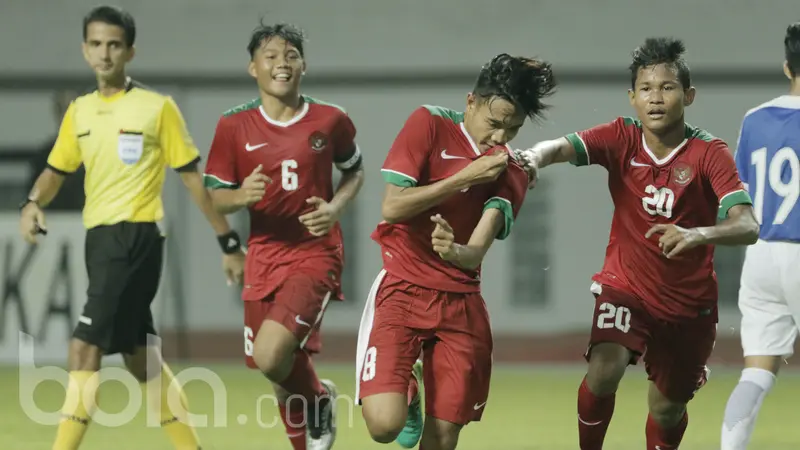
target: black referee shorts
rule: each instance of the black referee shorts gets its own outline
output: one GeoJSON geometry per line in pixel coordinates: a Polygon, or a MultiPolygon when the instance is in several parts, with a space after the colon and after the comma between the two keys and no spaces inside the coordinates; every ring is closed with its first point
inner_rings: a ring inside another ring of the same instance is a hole
{"type": "Polygon", "coordinates": [[[162,268],[164,239],[156,223],[136,223],[124,222],[107,226],[99,226],[88,230],[85,242],[85,260],[89,279],[88,299],[73,335],[76,338],[98,347],[106,354],[124,353],[132,354],[136,347],[147,345],[148,334],[156,335],[150,306],[158,290],[162,268]]]}

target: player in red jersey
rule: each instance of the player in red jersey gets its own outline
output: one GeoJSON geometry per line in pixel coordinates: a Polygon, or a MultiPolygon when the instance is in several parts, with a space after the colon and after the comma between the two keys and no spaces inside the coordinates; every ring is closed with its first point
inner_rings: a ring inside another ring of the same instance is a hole
{"type": "Polygon", "coordinates": [[[707,379],[706,363],[715,343],[717,315],[717,284],[713,266],[713,245],[749,245],[757,240],[759,228],[752,209],[751,200],[740,181],[732,155],[726,143],[684,122],[684,110],[695,98],[689,70],[682,56],[686,48],[681,41],[667,38],[651,38],[633,52],[629,97],[639,119],[624,118],[555,140],[544,142],[520,153],[532,172],[554,163],[569,161],[578,166],[596,164],[608,169],[608,185],[615,208],[604,267],[593,279],[592,290],[596,298],[590,342],[586,355],[590,366],[577,395],[581,450],[600,449],[613,412],[616,390],[628,364],[634,364],[642,355],[651,385],[648,396],[649,414],[646,424],[647,450],[677,450],[688,422],[686,405],[707,379]]]}
{"type": "Polygon", "coordinates": [[[251,58],[248,70],[259,86],[259,98],[225,113],[219,120],[211,147],[206,172],[206,184],[218,209],[228,214],[247,207],[250,217],[250,230],[242,296],[245,301],[245,353],[248,367],[260,369],[273,384],[279,400],[281,414],[294,449],[330,449],[335,437],[335,386],[330,381],[318,379],[309,356],[320,351],[319,326],[328,301],[341,299],[340,284],[344,256],[341,230],[337,219],[364,183],[361,154],[354,140],[356,129],[347,114],[340,108],[300,94],[300,83],[305,71],[303,33],[290,25],[259,26],[252,35],[248,48],[251,58]],[[335,192],[332,183],[332,165],[342,171],[342,178],[335,192]]]}
{"type": "Polygon", "coordinates": [[[492,339],[487,310],[480,292],[481,261],[494,240],[507,238],[525,195],[528,178],[523,168],[510,158],[507,143],[515,137],[527,117],[536,118],[546,109],[541,100],[552,93],[556,85],[548,62],[500,54],[482,68],[463,113],[435,106],[421,106],[411,114],[392,146],[381,170],[386,186],[382,207],[383,220],[371,236],[379,243],[385,265],[372,286],[360,327],[357,360],[358,399],[362,404],[365,421],[373,439],[384,444],[397,439],[401,446],[411,448],[421,439],[421,450],[455,450],[462,425],[480,419],[487,401],[491,369],[492,339]],[[427,421],[422,426],[417,381],[411,370],[422,351],[427,421]]]}

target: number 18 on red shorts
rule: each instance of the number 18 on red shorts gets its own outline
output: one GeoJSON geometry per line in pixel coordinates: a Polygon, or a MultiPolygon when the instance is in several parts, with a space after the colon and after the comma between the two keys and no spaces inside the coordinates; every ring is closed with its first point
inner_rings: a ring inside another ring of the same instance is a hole
{"type": "Polygon", "coordinates": [[[406,393],[412,374],[412,367],[422,352],[425,392],[425,409],[427,415],[461,425],[480,420],[487,402],[492,364],[492,338],[488,313],[479,292],[460,293],[444,292],[415,285],[382,270],[374,282],[367,300],[359,331],[357,365],[357,398],[359,402],[364,398],[379,393],[406,393]]]}

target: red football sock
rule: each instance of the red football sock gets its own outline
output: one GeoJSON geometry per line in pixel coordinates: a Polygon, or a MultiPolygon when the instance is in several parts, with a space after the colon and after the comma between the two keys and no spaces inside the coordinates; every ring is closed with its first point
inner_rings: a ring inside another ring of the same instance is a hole
{"type": "Polygon", "coordinates": [[[578,393],[578,413],[580,444],[580,450],[601,450],[608,427],[614,411],[615,401],[615,394],[602,397],[598,397],[589,390],[585,378],[580,386],[578,393]]]}
{"type": "Polygon", "coordinates": [[[287,436],[292,446],[293,450],[306,450],[306,434],[305,411],[305,406],[302,401],[294,401],[291,405],[281,404],[279,406],[281,417],[286,429],[287,436]]]}
{"type": "Polygon", "coordinates": [[[419,390],[419,385],[416,378],[412,377],[409,384],[407,395],[407,402],[410,407],[412,402],[417,395],[419,390]]]}
{"type": "Polygon", "coordinates": [[[326,393],[315,371],[310,357],[305,351],[299,350],[295,353],[292,371],[287,378],[278,384],[291,394],[298,395],[306,399],[308,405],[314,405],[317,396],[325,395],[326,393]]]}
{"type": "Polygon", "coordinates": [[[646,432],[647,450],[676,450],[681,442],[686,429],[688,425],[688,413],[684,413],[684,415],[676,425],[666,430],[660,425],[648,414],[646,425],[646,432]]]}

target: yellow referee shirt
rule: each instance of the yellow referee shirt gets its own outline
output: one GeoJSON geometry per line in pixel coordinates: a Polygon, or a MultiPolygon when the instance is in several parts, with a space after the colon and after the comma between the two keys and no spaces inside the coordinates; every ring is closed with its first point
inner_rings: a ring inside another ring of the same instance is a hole
{"type": "Polygon", "coordinates": [[[163,218],[162,189],[165,177],[165,165],[177,170],[193,166],[199,159],[199,153],[190,136],[178,107],[170,97],[149,90],[130,80],[126,89],[111,97],[103,97],[96,91],[78,98],[69,106],[60,128],[57,140],[48,158],[48,167],[62,174],[73,173],[84,163],[86,201],[83,212],[83,220],[86,228],[125,222],[154,222],[163,218]]]}

